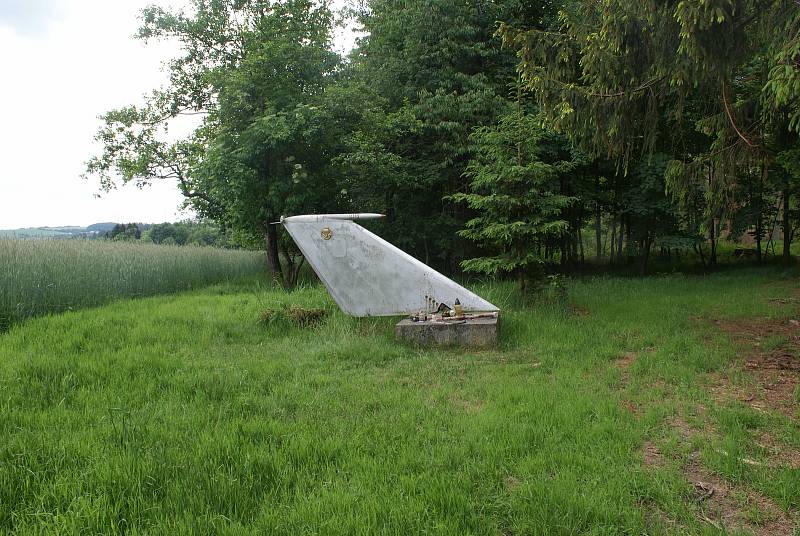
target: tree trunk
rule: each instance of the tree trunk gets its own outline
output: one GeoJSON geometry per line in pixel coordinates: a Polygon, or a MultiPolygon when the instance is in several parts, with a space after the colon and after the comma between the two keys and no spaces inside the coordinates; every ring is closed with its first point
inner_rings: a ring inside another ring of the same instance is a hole
{"type": "Polygon", "coordinates": [[[766,176],[768,172],[768,167],[766,163],[766,159],[762,159],[761,168],[761,172],[759,176],[758,190],[757,197],[758,201],[757,206],[756,229],[756,242],[757,248],[756,253],[758,263],[762,262],[762,240],[764,233],[764,203],[763,194],[766,176]]]}
{"type": "Polygon", "coordinates": [[[763,232],[762,223],[759,216],[759,218],[756,223],[756,257],[759,264],[762,260],[762,240],[761,236],[763,232]]]}
{"type": "Polygon", "coordinates": [[[617,220],[616,216],[612,214],[611,218],[610,241],[610,250],[609,263],[614,265],[615,251],[616,245],[617,239],[616,241],[617,220]]]}
{"type": "Polygon", "coordinates": [[[297,280],[299,276],[300,271],[305,261],[305,257],[301,255],[299,261],[295,262],[292,267],[290,275],[289,274],[290,279],[288,283],[293,288],[297,284],[297,280]]]}
{"type": "MultiPolygon", "coordinates": [[[[273,280],[283,285],[284,283],[278,247],[278,239],[276,225],[265,224],[264,234],[268,267],[273,280]]],[[[271,222],[275,218],[270,218],[271,222]]]]}
{"type": "Polygon", "coordinates": [[[717,261],[716,252],[716,223],[714,218],[712,217],[709,223],[709,238],[710,242],[709,265],[710,267],[716,266],[717,261]]]}
{"type": "Polygon", "coordinates": [[[651,250],[652,240],[649,235],[649,231],[645,232],[645,237],[642,241],[640,255],[640,275],[644,276],[647,272],[650,250],[651,250]]]}
{"type": "Polygon", "coordinates": [[[599,265],[602,257],[602,233],[601,210],[600,203],[596,201],[595,214],[596,254],[596,260],[599,265]]]}
{"type": "Polygon", "coordinates": [[[704,254],[703,250],[703,246],[702,242],[700,243],[695,243],[693,246],[701,261],[701,265],[702,265],[704,269],[706,267],[706,263],[704,254]]]}
{"type": "Polygon", "coordinates": [[[791,195],[788,184],[784,186],[783,197],[783,262],[788,265],[791,261],[791,254],[790,250],[792,234],[790,218],[790,195],[791,195]]]}
{"type": "Polygon", "coordinates": [[[715,178],[713,165],[708,165],[707,186],[707,192],[710,192],[708,201],[709,205],[708,236],[710,243],[709,263],[710,268],[716,265],[716,235],[714,199],[713,197],[714,187],[714,178],[715,178]]]}
{"type": "Polygon", "coordinates": [[[281,268],[281,270],[283,277],[283,286],[288,289],[295,288],[300,271],[300,270],[306,258],[301,254],[294,254],[286,248],[279,240],[279,249],[283,256],[285,263],[281,268]]]}
{"type": "MultiPolygon", "coordinates": [[[[566,269],[569,265],[571,258],[571,253],[573,248],[572,239],[572,229],[570,228],[561,237],[560,245],[561,251],[561,260],[560,264],[562,268],[566,269]]],[[[567,195],[566,177],[562,175],[559,180],[559,192],[563,195],[567,195]]],[[[562,210],[562,216],[567,223],[572,221],[571,215],[573,210],[567,208],[562,210]]]]}
{"type": "Polygon", "coordinates": [[[630,260],[632,252],[631,239],[631,226],[629,218],[626,218],[624,227],[625,231],[625,237],[624,241],[625,245],[625,254],[626,264],[628,264],[630,260]]]}

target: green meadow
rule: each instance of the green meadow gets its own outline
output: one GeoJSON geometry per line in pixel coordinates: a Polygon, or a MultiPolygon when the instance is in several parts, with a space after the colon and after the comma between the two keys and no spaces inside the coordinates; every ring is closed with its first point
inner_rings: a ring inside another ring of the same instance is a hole
{"type": "MultiPolygon", "coordinates": [[[[747,369],[750,344],[723,326],[790,325],[798,306],[797,273],[768,268],[695,276],[674,275],[641,279],[602,277],[568,280],[566,300],[522,302],[511,284],[486,284],[476,289],[502,308],[501,345],[494,351],[418,348],[393,341],[393,319],[354,319],[341,314],[320,286],[307,286],[289,293],[249,280],[164,296],[116,301],[102,307],[36,318],[14,326],[0,338],[0,534],[395,534],[506,535],[565,534],[796,534],[800,499],[800,442],[796,388],[778,404],[761,404],[761,380],[747,369]],[[290,306],[323,309],[328,313],[319,323],[301,326],[274,312],[290,306]]],[[[792,347],[793,336],[776,329],[762,351],[792,347]]]]}

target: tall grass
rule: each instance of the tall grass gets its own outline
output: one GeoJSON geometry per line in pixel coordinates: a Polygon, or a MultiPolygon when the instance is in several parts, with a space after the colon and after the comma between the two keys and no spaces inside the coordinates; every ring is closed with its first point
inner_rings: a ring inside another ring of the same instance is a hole
{"type": "Polygon", "coordinates": [[[742,496],[738,514],[766,520],[766,497],[794,516],[800,508],[800,469],[770,462],[773,442],[787,453],[800,449],[800,429],[787,417],[714,392],[708,384],[736,360],[737,349],[711,320],[753,317],[783,319],[795,314],[797,303],[776,301],[797,291],[798,279],[771,268],[694,277],[677,275],[640,279],[606,277],[567,281],[566,307],[519,299],[511,282],[478,286],[475,290],[502,308],[500,346],[490,351],[420,348],[393,340],[393,318],[350,318],[338,311],[322,285],[305,285],[291,293],[263,286],[219,285],[175,296],[117,301],[101,308],[31,320],[0,336],[0,534],[109,534],[426,535],[449,536],[740,534],[736,519],[725,513],[725,528],[717,530],[716,496],[698,500],[697,480],[684,469],[701,467],[731,486],[730,498],[742,496]],[[328,309],[326,319],[313,326],[258,322],[262,312],[292,305],[328,309]],[[643,448],[648,442],[662,454],[659,464],[645,464],[643,448]],[[673,426],[678,417],[695,431],[688,440],[673,426]],[[630,354],[637,358],[624,370],[618,358],[630,354]]]}
{"type": "Polygon", "coordinates": [[[228,250],[195,246],[173,246],[133,243],[78,240],[25,240],[0,238],[0,330],[15,322],[32,316],[102,304],[119,297],[138,297],[189,289],[209,284],[257,274],[263,272],[263,257],[256,252],[228,250]]]}

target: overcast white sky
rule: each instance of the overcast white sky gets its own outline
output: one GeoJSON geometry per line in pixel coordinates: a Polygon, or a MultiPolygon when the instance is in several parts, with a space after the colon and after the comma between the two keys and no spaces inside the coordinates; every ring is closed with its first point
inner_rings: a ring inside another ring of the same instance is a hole
{"type": "MultiPolygon", "coordinates": [[[[141,102],[142,95],[166,81],[160,64],[170,53],[169,46],[141,43],[131,37],[138,26],[137,14],[145,5],[180,6],[183,0],[0,0],[0,190],[0,229],[66,225],[84,225],[106,221],[125,221],[154,222],[173,221],[189,216],[176,210],[182,199],[174,184],[163,183],[141,190],[129,185],[97,199],[98,183],[80,178],[85,162],[96,150],[93,137],[99,125],[98,115],[115,107],[141,102]]],[[[352,31],[337,37],[338,48],[348,48],[353,40],[352,31]]]]}

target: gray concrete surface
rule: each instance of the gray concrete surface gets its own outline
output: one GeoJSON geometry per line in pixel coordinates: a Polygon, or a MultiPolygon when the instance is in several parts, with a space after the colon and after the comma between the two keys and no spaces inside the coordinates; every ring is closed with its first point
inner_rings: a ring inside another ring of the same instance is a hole
{"type": "Polygon", "coordinates": [[[496,346],[498,338],[498,318],[477,318],[458,323],[442,322],[413,322],[409,319],[404,319],[397,323],[395,329],[396,338],[413,342],[425,346],[460,346],[478,348],[490,348],[496,346]]]}

